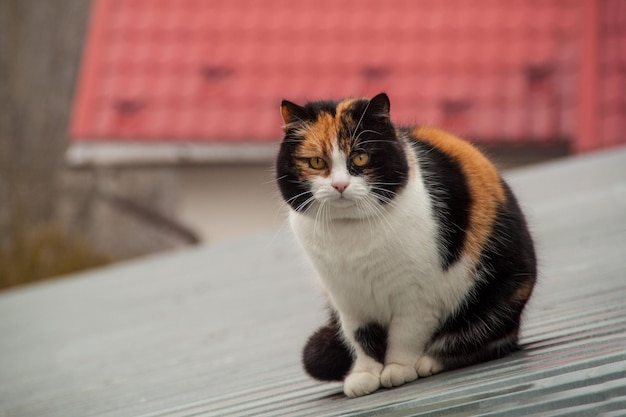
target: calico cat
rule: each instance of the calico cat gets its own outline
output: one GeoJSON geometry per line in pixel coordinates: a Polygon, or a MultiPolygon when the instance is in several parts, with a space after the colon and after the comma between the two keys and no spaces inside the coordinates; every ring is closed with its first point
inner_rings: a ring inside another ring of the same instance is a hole
{"type": "Polygon", "coordinates": [[[353,398],[371,393],[381,387],[393,387],[446,370],[503,356],[517,348],[520,317],[536,281],[536,258],[532,239],[514,194],[487,158],[467,142],[441,130],[427,127],[395,128],[390,119],[390,100],[384,92],[369,100],[360,98],[306,103],[303,107],[284,100],[281,105],[284,133],[276,165],[278,187],[290,210],[290,226],[315,267],[328,299],[329,321],[309,338],[302,353],[305,370],[317,380],[344,380],[344,394],[353,398]]]}

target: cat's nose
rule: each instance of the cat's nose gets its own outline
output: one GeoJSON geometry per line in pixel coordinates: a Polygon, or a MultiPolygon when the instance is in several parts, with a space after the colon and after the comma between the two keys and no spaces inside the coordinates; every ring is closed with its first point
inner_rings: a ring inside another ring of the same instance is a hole
{"type": "Polygon", "coordinates": [[[336,181],[338,182],[333,182],[332,185],[335,189],[341,193],[343,193],[348,186],[350,184],[346,181],[336,181]]]}

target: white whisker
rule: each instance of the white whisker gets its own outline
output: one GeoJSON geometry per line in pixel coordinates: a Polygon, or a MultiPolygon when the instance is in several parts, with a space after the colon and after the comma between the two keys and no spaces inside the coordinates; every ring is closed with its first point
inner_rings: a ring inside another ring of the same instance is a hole
{"type": "Polygon", "coordinates": [[[266,181],[261,183],[262,185],[266,185],[274,183],[286,178],[287,176],[288,178],[288,174],[284,174],[286,175],[283,175],[274,179],[266,181]]]}
{"type": "Polygon", "coordinates": [[[302,203],[297,207],[294,209],[296,212],[300,212],[304,211],[311,202],[315,200],[315,196],[311,196],[302,203]]]}
{"type": "Polygon", "coordinates": [[[307,190],[290,198],[285,201],[288,203],[290,203],[300,197],[307,194],[307,193],[311,193],[312,195],[312,192],[307,190]]]}
{"type": "Polygon", "coordinates": [[[358,130],[359,126],[360,126],[367,111],[369,107],[370,103],[370,101],[369,100],[357,124],[355,127],[354,132],[352,132],[351,131],[350,140],[353,144],[354,140],[354,136],[358,130]]]}
{"type": "MultiPolygon", "coordinates": [[[[360,137],[363,133],[374,133],[380,135],[382,135],[382,133],[372,130],[365,129],[360,132],[354,140],[354,142],[357,142],[360,137]]],[[[365,141],[367,142],[362,142],[364,143],[369,142],[371,141],[365,141]]]]}

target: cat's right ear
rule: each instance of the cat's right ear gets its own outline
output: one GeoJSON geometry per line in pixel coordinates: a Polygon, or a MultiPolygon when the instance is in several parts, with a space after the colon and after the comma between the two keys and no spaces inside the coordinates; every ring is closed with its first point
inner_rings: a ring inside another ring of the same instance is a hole
{"type": "Polygon", "coordinates": [[[303,107],[291,102],[286,100],[282,100],[281,105],[281,113],[284,123],[284,128],[292,124],[297,123],[303,122],[307,117],[307,112],[303,107]]]}

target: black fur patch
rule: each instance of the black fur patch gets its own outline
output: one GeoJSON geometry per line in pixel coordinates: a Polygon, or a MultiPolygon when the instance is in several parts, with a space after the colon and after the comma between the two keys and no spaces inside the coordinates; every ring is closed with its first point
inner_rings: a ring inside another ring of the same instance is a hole
{"type": "Polygon", "coordinates": [[[323,381],[342,381],[351,369],[353,361],[352,353],[341,338],[339,325],[336,317],[332,315],[327,325],[320,328],[310,336],[303,350],[302,360],[306,372],[314,378],[323,381]]]}
{"type": "Polygon", "coordinates": [[[358,343],[366,354],[381,363],[384,363],[387,347],[388,332],[386,328],[377,323],[371,323],[358,329],[355,334],[355,338],[358,343]]]}
{"type": "Polygon", "coordinates": [[[315,120],[320,113],[324,112],[329,114],[334,117],[336,114],[336,109],[339,101],[327,100],[308,102],[302,107],[306,111],[310,118],[310,120],[315,120]]]}
{"type": "Polygon", "coordinates": [[[296,166],[293,155],[295,155],[299,139],[292,133],[287,132],[285,139],[281,145],[276,164],[277,184],[284,199],[295,211],[302,212],[308,208],[312,202],[310,199],[312,196],[309,185],[305,182],[301,181],[299,177],[299,172],[296,166]]]}
{"type": "Polygon", "coordinates": [[[461,308],[444,322],[434,337],[432,346],[437,348],[429,353],[441,360],[449,367],[456,367],[491,359],[495,359],[516,349],[522,311],[526,301],[515,299],[515,295],[520,289],[534,285],[537,273],[534,246],[523,215],[509,187],[503,182],[507,200],[498,210],[494,229],[480,258],[476,273],[481,274],[461,308]]]}
{"type": "Polygon", "coordinates": [[[434,213],[441,228],[440,234],[439,249],[443,270],[447,269],[461,257],[466,238],[466,230],[469,224],[470,210],[472,202],[470,191],[467,184],[466,179],[459,162],[449,155],[431,145],[416,138],[415,147],[423,170],[424,182],[427,190],[432,199],[439,204],[434,208],[434,213]]]}

